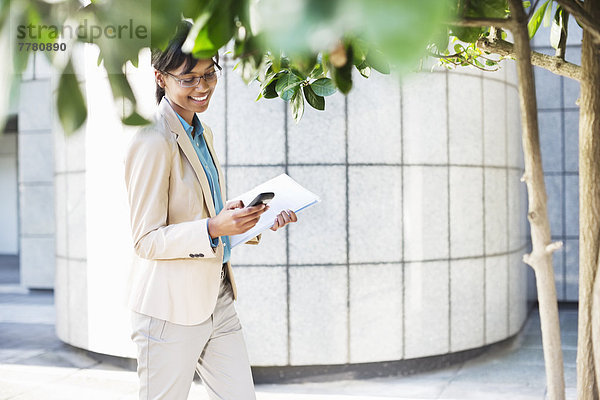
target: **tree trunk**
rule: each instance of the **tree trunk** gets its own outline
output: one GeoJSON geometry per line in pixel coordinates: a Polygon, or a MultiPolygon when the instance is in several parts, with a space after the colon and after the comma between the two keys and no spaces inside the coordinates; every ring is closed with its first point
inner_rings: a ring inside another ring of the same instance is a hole
{"type": "MultiPolygon", "coordinates": [[[[579,312],[577,370],[578,400],[595,400],[599,399],[600,365],[600,285],[598,270],[600,239],[600,68],[600,46],[594,42],[591,34],[584,29],[582,48],[582,67],[579,132],[579,173],[580,207],[580,248],[579,271],[579,312]]],[[[584,5],[587,12],[596,20],[600,19],[600,0],[585,0],[584,5]]]]}
{"type": "Polygon", "coordinates": [[[524,179],[527,185],[529,210],[528,214],[531,230],[532,252],[524,257],[524,261],[533,268],[536,278],[547,384],[547,398],[553,400],[565,400],[563,365],[557,299],[552,259],[552,254],[561,244],[551,244],[550,226],[547,213],[547,199],[542,164],[538,127],[536,97],[533,70],[530,60],[531,51],[527,26],[527,18],[523,9],[522,0],[509,0],[509,5],[514,24],[512,30],[515,40],[515,45],[519,83],[519,93],[523,136],[522,137],[525,162],[525,174],[524,179]]]}

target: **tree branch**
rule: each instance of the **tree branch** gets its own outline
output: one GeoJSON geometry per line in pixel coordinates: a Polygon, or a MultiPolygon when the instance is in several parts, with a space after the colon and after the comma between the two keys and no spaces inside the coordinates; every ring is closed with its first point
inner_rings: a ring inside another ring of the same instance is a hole
{"type": "Polygon", "coordinates": [[[471,18],[465,17],[460,19],[453,21],[448,22],[448,25],[463,27],[480,27],[493,26],[505,28],[511,28],[513,25],[513,21],[509,18],[471,18]]]}
{"type": "Polygon", "coordinates": [[[546,252],[551,254],[555,252],[563,247],[563,242],[561,241],[556,241],[558,242],[553,242],[550,244],[546,246],[546,252]]]}
{"type": "Polygon", "coordinates": [[[600,24],[585,10],[574,0],[556,0],[559,4],[573,16],[583,27],[594,37],[595,41],[600,43],[600,24]]]}
{"type": "Polygon", "coordinates": [[[442,59],[453,59],[457,57],[459,57],[465,52],[463,51],[459,53],[456,53],[448,55],[439,54],[431,51],[428,52],[431,57],[442,59]]]}
{"type": "Polygon", "coordinates": [[[534,3],[531,4],[529,11],[527,15],[527,20],[530,20],[537,7],[539,0],[535,0],[534,3]]]}
{"type": "MultiPolygon", "coordinates": [[[[556,74],[560,75],[579,81],[581,80],[581,66],[567,62],[559,57],[547,55],[533,51],[531,53],[531,63],[536,66],[546,69],[556,74]]],[[[501,55],[504,57],[516,58],[516,54],[513,43],[512,43],[499,39],[491,43],[487,38],[478,39],[477,46],[482,50],[501,55]]]]}

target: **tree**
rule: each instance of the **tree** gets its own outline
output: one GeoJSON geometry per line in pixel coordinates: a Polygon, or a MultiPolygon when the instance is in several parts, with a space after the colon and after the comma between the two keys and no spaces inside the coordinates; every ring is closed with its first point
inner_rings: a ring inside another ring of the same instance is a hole
{"type": "MultiPolygon", "coordinates": [[[[600,144],[595,137],[600,130],[600,101],[598,92],[600,88],[600,8],[600,1],[590,0],[583,2],[575,0],[546,1],[536,8],[537,0],[527,17],[520,0],[508,0],[509,9],[506,16],[502,16],[500,7],[496,8],[496,13],[478,13],[474,2],[467,6],[453,33],[470,44],[471,52],[465,51],[449,57],[447,52],[441,55],[449,62],[457,64],[471,63],[484,67],[477,59],[485,53],[495,53],[516,58],[519,66],[519,81],[523,127],[523,143],[526,156],[526,172],[524,178],[528,185],[529,201],[528,217],[531,224],[533,251],[523,259],[534,268],[537,281],[549,398],[564,399],[564,385],[557,314],[554,305],[556,298],[550,254],[560,246],[550,243],[549,229],[547,225],[545,192],[539,156],[539,143],[533,81],[530,70],[532,64],[579,81],[581,86],[579,140],[580,212],[580,235],[579,324],[577,365],[578,375],[578,399],[597,399],[599,394],[600,369],[600,281],[598,270],[599,255],[600,201],[599,176],[600,144]],[[551,41],[557,52],[553,57],[531,52],[525,30],[527,24],[530,38],[534,35],[545,15],[553,18],[551,41]],[[573,16],[583,29],[582,67],[565,62],[568,15],[573,16]],[[509,28],[515,37],[515,46],[498,36],[496,28],[509,28]],[[552,15],[553,3],[558,5],[552,15]]],[[[495,65],[493,60],[488,65],[495,65]]]]}
{"type": "MultiPolygon", "coordinates": [[[[197,57],[209,57],[233,39],[233,57],[239,60],[237,67],[246,81],[258,80],[261,84],[259,98],[280,98],[289,103],[295,120],[300,120],[306,103],[317,109],[325,109],[325,97],[338,90],[345,94],[352,89],[352,69],[356,68],[366,78],[373,69],[388,74],[391,68],[402,72],[413,68],[426,49],[447,65],[473,65],[481,69],[494,70],[503,57],[517,58],[526,170],[523,181],[527,182],[533,251],[523,259],[534,268],[537,280],[549,395],[553,399],[564,399],[564,385],[557,306],[551,255],[560,245],[551,243],[539,142],[532,63],[581,81],[580,154],[580,273],[578,383],[579,399],[597,399],[600,379],[600,344],[596,338],[600,337],[600,279],[597,275],[600,249],[600,143],[594,136],[600,129],[600,26],[600,0],[548,0],[542,3],[517,0],[425,0],[417,2],[380,0],[306,0],[289,3],[273,0],[154,0],[146,8],[135,0],[97,0],[84,7],[76,0],[47,3],[41,0],[9,0],[0,5],[0,30],[12,44],[13,71],[4,71],[2,82],[18,83],[14,77],[25,69],[29,53],[20,49],[14,28],[33,27],[24,38],[37,48],[65,44],[65,52],[45,52],[61,72],[57,96],[59,117],[67,133],[77,130],[86,120],[86,107],[74,71],[73,51],[79,42],[94,43],[100,48],[99,63],[104,63],[115,98],[123,98],[127,111],[123,123],[135,125],[148,123],[137,111],[135,97],[122,68],[126,62],[137,64],[138,50],[148,46],[164,48],[182,14],[195,22],[185,47],[197,57]],[[63,28],[68,20],[100,27],[125,25],[134,18],[149,22],[148,41],[115,42],[108,39],[114,32],[104,30],[98,37],[90,28],[65,41],[63,28]],[[555,27],[551,39],[558,51],[554,58],[532,53],[528,42],[545,16],[550,16],[555,27]],[[564,56],[569,14],[575,18],[584,29],[581,67],[565,62],[564,56]],[[507,42],[504,30],[510,30],[516,43],[507,42]],[[448,49],[450,40],[454,43],[451,54],[448,49]],[[42,30],[42,26],[58,28],[42,30]]],[[[1,120],[5,117],[8,89],[0,101],[1,120]]]]}

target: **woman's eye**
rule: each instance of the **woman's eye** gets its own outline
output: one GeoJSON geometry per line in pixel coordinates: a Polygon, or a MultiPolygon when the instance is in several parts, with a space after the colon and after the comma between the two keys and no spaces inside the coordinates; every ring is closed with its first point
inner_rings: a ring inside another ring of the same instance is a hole
{"type": "Polygon", "coordinates": [[[186,84],[193,84],[196,80],[198,78],[193,77],[195,78],[188,78],[182,79],[182,82],[186,84]]]}
{"type": "Polygon", "coordinates": [[[211,79],[215,77],[216,73],[216,71],[212,71],[212,72],[207,73],[204,75],[206,79],[211,79]]]}

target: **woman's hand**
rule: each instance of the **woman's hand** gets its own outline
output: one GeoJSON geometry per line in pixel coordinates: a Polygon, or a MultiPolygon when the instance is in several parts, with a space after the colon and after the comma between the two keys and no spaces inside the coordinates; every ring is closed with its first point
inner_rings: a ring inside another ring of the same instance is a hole
{"type": "Polygon", "coordinates": [[[283,211],[279,214],[276,217],[274,225],[270,228],[272,231],[276,231],[281,228],[282,228],[286,225],[293,222],[297,222],[297,217],[295,213],[291,210],[286,210],[288,211],[283,211]]]}
{"type": "Polygon", "coordinates": [[[269,208],[263,204],[251,207],[243,207],[243,203],[240,200],[227,202],[225,206],[217,216],[209,219],[208,224],[208,233],[213,239],[217,237],[240,234],[246,232],[256,225],[261,215],[269,208]]]}

